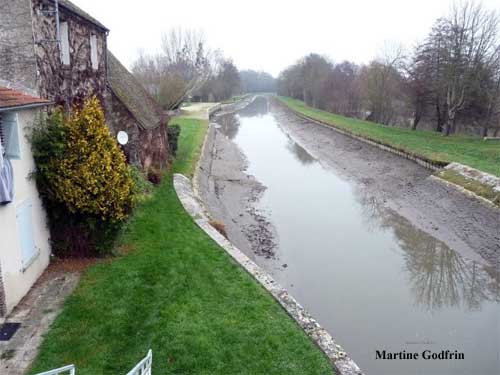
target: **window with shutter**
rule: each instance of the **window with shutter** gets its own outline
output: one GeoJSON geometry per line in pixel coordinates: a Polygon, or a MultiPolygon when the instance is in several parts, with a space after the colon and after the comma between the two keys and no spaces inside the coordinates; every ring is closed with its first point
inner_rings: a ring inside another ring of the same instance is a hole
{"type": "Polygon", "coordinates": [[[18,206],[16,210],[16,219],[19,241],[21,248],[22,269],[25,270],[34,260],[38,254],[36,248],[33,234],[32,215],[32,204],[31,200],[27,200],[18,206]]]}
{"type": "Polygon", "coordinates": [[[95,34],[92,34],[90,37],[91,62],[92,66],[93,69],[96,70],[98,69],[98,62],[97,43],[97,38],[95,34]]]}
{"type": "Polygon", "coordinates": [[[20,141],[19,134],[18,117],[17,113],[13,112],[4,112],[1,117],[0,124],[0,137],[5,154],[9,159],[21,159],[20,141]]]}

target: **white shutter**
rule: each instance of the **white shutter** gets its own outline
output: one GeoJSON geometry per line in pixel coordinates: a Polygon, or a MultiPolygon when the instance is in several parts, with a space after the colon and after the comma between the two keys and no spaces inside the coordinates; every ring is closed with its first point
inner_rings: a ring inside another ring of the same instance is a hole
{"type": "Polygon", "coordinates": [[[60,24],[61,52],[62,63],[65,65],[70,65],[70,57],[69,36],[68,23],[66,22],[61,22],[60,24]]]}
{"type": "Polygon", "coordinates": [[[95,70],[99,69],[98,68],[98,62],[97,43],[97,38],[95,34],[92,34],[90,37],[90,44],[91,56],[91,60],[92,68],[95,70]]]}
{"type": "Polygon", "coordinates": [[[32,204],[31,200],[27,200],[16,208],[16,219],[19,241],[21,249],[22,269],[25,270],[34,260],[37,254],[33,233],[32,214],[32,204]]]}
{"type": "Polygon", "coordinates": [[[1,132],[3,136],[3,146],[5,150],[5,154],[7,158],[14,159],[21,159],[21,154],[19,136],[18,115],[14,112],[4,112],[2,115],[2,120],[0,124],[2,128],[1,132]]]}

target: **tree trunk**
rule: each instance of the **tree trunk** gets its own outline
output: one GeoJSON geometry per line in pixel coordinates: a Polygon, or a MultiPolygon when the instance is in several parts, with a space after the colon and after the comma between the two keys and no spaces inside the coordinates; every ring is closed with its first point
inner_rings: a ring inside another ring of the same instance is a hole
{"type": "Polygon", "coordinates": [[[455,129],[455,116],[456,112],[452,109],[451,108],[448,112],[447,120],[446,120],[444,129],[443,130],[443,134],[444,136],[448,136],[453,133],[454,133],[455,129]]]}
{"type": "Polygon", "coordinates": [[[481,135],[483,137],[487,137],[488,133],[488,128],[487,126],[483,126],[482,128],[481,135]]]}
{"type": "Polygon", "coordinates": [[[444,122],[440,106],[439,98],[436,102],[436,108],[437,122],[436,131],[438,132],[442,132],[443,130],[443,126],[444,122]]]}
{"type": "Polygon", "coordinates": [[[418,108],[415,112],[412,126],[412,130],[416,130],[419,122],[420,122],[421,118],[422,115],[420,110],[418,108]]]}

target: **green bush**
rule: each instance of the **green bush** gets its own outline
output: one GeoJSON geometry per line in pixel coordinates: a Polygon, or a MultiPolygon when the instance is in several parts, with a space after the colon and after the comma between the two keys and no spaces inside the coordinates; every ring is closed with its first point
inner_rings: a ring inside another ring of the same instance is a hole
{"type": "Polygon", "coordinates": [[[178,146],[178,141],[181,130],[180,126],[177,124],[169,124],[167,128],[168,140],[170,155],[175,158],[177,152],[178,146]]]}
{"type": "Polygon", "coordinates": [[[34,127],[31,139],[33,153],[36,165],[35,177],[40,194],[47,209],[50,224],[52,245],[54,254],[60,256],[85,256],[102,255],[110,251],[117,232],[132,210],[134,202],[134,184],[129,167],[125,164],[125,158],[106,126],[102,109],[97,99],[94,97],[87,100],[82,108],[74,108],[70,116],[66,117],[61,109],[57,109],[49,116],[43,119],[34,127]]]}
{"type": "Polygon", "coordinates": [[[147,176],[136,166],[130,166],[130,174],[132,178],[133,182],[133,187],[134,185],[133,192],[134,198],[136,202],[141,200],[144,197],[150,194],[153,190],[153,184],[147,180],[147,176]]]}

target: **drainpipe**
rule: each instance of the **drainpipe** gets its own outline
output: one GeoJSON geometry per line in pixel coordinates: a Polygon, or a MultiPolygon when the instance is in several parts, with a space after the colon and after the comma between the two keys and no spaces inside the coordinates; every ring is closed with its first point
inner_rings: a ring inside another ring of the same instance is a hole
{"type": "Polygon", "coordinates": [[[62,53],[61,42],[60,29],[59,10],[59,0],[55,0],[55,11],[56,31],[56,38],[58,46],[60,57],[60,61],[62,61],[62,53]]]}

